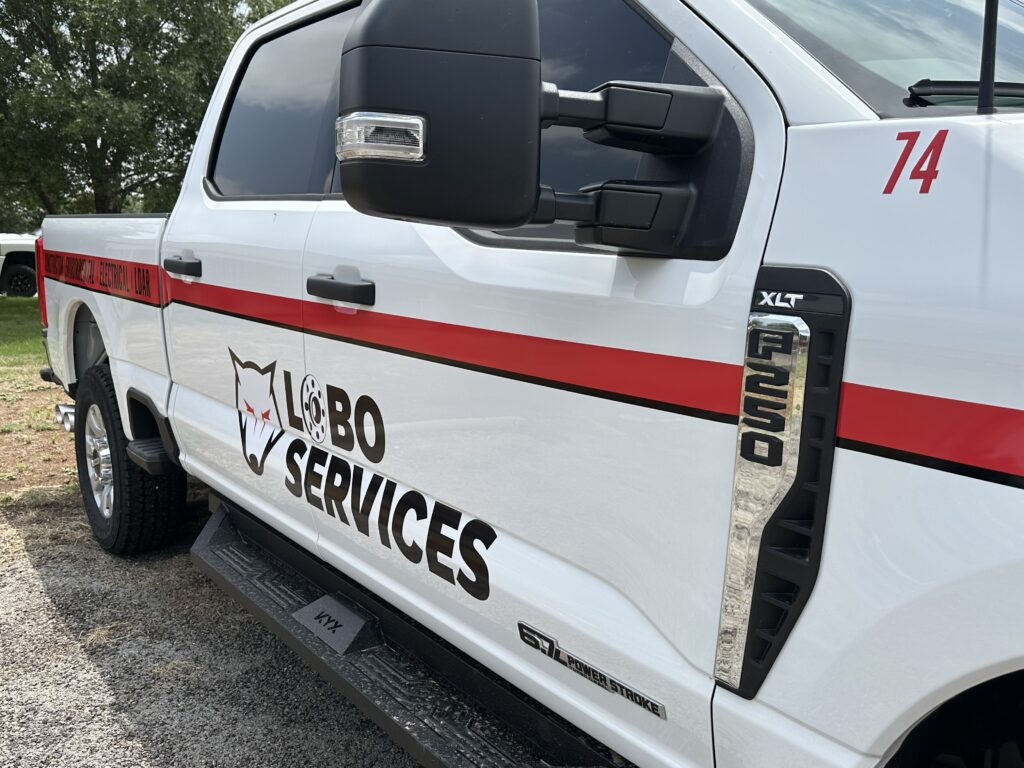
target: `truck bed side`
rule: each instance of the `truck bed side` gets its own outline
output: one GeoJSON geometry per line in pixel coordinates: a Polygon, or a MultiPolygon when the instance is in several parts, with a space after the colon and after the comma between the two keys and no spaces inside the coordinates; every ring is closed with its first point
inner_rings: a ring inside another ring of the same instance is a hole
{"type": "Polygon", "coordinates": [[[130,389],[153,401],[161,415],[165,414],[170,382],[163,332],[163,298],[159,262],[160,244],[167,216],[155,215],[84,216],[50,216],[43,222],[45,293],[47,327],[46,346],[53,374],[72,395],[78,380],[89,367],[106,358],[110,366],[126,431],[133,438],[125,399],[130,389]]]}

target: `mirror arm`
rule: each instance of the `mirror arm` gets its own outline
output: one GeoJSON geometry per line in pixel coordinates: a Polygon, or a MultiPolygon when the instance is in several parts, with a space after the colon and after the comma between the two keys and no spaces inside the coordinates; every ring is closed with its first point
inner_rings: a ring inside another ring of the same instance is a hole
{"type": "Polygon", "coordinates": [[[530,225],[545,225],[560,221],[591,224],[596,223],[600,192],[583,192],[571,193],[557,192],[549,186],[541,186],[539,192],[536,212],[531,220],[530,225]]]}
{"type": "Polygon", "coordinates": [[[559,90],[558,86],[552,83],[542,82],[541,128],[547,128],[554,125],[579,128],[589,130],[605,123],[607,108],[604,93],[569,91],[559,90]]]}
{"type": "Polygon", "coordinates": [[[589,92],[565,91],[550,83],[542,83],[541,100],[541,127],[561,126],[580,128],[588,140],[605,145],[654,154],[694,155],[715,139],[724,112],[725,96],[723,92],[712,87],[610,81],[589,92]]]}
{"type": "Polygon", "coordinates": [[[698,195],[695,187],[690,183],[678,184],[613,181],[584,188],[576,193],[562,193],[545,186],[540,187],[536,212],[530,223],[534,225],[545,225],[560,221],[576,223],[575,240],[581,245],[602,246],[638,254],[667,257],[676,255],[691,216],[698,195]]]}

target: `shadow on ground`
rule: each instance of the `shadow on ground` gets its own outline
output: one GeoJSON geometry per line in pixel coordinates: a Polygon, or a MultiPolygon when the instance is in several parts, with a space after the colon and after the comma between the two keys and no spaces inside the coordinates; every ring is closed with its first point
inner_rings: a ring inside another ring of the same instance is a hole
{"type": "Polygon", "coordinates": [[[0,498],[0,765],[29,766],[411,766],[415,763],[349,703],[301,663],[293,653],[193,567],[187,552],[205,517],[205,500],[192,498],[188,523],[175,545],[153,555],[125,560],[104,553],[91,538],[76,487],[23,491],[0,498]]]}

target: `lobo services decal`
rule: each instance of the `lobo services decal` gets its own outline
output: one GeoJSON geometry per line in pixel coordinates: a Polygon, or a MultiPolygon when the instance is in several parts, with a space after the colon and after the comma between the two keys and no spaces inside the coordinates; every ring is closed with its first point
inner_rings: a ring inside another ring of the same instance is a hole
{"type": "Polygon", "coordinates": [[[299,381],[287,370],[278,371],[276,360],[265,364],[243,360],[229,350],[234,371],[240,440],[243,456],[252,473],[263,476],[266,463],[288,427],[304,436],[291,439],[284,448],[285,489],[320,512],[326,524],[343,525],[398,553],[414,565],[423,565],[432,575],[459,587],[477,600],[489,599],[489,571],[484,555],[498,537],[494,529],[488,524],[331,451],[359,452],[372,465],[383,460],[386,446],[385,423],[378,404],[366,394],[353,400],[344,388],[322,384],[310,374],[299,381]],[[282,384],[281,391],[274,387],[279,373],[282,384]],[[283,403],[278,399],[278,391],[283,392],[283,403]]]}

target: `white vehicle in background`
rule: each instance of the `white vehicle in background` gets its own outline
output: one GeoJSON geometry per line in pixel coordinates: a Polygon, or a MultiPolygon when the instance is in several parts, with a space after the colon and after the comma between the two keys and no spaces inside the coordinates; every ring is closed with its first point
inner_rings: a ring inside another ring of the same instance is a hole
{"type": "Polygon", "coordinates": [[[10,296],[34,296],[37,290],[37,277],[35,259],[35,236],[0,233],[0,293],[10,296]]]}
{"type": "Polygon", "coordinates": [[[175,531],[187,473],[211,486],[213,516],[192,549],[197,563],[426,765],[774,768],[1021,768],[1024,748],[1024,263],[1020,231],[1024,152],[1024,6],[976,0],[538,0],[303,0],[248,29],[235,47],[213,96],[175,209],[167,216],[47,217],[37,253],[45,275],[41,305],[52,379],[76,400],[59,414],[75,432],[80,484],[94,536],[108,550],[126,555],[159,546],[175,531]]]}

